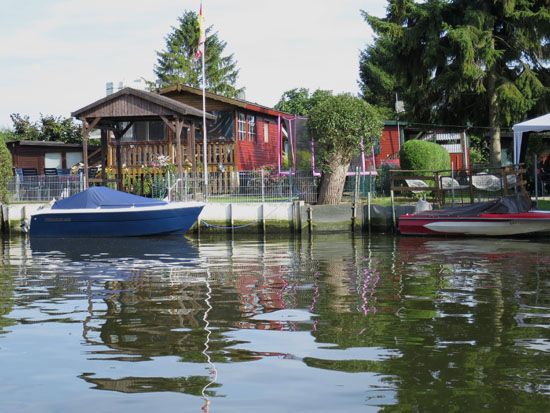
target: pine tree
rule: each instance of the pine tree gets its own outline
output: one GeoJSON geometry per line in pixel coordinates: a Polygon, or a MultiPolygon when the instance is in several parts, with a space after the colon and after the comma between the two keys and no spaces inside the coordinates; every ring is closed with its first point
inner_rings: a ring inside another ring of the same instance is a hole
{"type": "MultiPolygon", "coordinates": [[[[199,29],[197,13],[187,10],[178,20],[179,24],[166,36],[166,49],[157,53],[157,62],[154,71],[162,87],[181,84],[196,87],[202,87],[202,72],[200,59],[196,61],[195,55],[199,39],[199,29]]],[[[229,97],[237,97],[245,90],[235,87],[239,71],[233,55],[222,55],[226,46],[226,42],[220,40],[217,32],[213,32],[212,26],[206,28],[205,57],[206,87],[208,91],[229,97]]]]}
{"type": "Polygon", "coordinates": [[[400,89],[408,105],[409,116],[415,121],[443,123],[487,125],[491,127],[491,159],[494,164],[500,163],[500,126],[508,126],[532,113],[534,109],[543,107],[548,98],[548,59],[550,55],[550,12],[548,0],[514,0],[492,1],[460,0],[428,0],[419,4],[411,0],[389,0],[387,17],[380,19],[364,13],[365,18],[378,36],[375,44],[363,52],[361,63],[361,79],[364,97],[372,103],[383,103],[382,98],[400,89]]]}

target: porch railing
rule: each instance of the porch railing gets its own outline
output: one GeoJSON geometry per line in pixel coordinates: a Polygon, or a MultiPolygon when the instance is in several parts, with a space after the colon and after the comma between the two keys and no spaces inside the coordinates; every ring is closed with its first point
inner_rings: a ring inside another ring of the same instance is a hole
{"type": "MultiPolygon", "coordinates": [[[[159,156],[166,156],[172,164],[177,164],[177,144],[159,141],[157,142],[121,142],[121,163],[129,170],[131,174],[139,174],[141,168],[153,166],[157,161],[159,156]]],[[[231,171],[235,170],[235,143],[215,142],[207,144],[207,152],[208,168],[209,172],[215,172],[219,170],[231,171]]],[[[107,166],[111,168],[116,168],[116,145],[111,144],[108,148],[107,157],[107,166]]],[[[197,142],[195,146],[195,162],[203,165],[203,147],[202,143],[197,142]]],[[[187,162],[193,163],[193,155],[187,145],[182,145],[182,162],[187,162]]]]}

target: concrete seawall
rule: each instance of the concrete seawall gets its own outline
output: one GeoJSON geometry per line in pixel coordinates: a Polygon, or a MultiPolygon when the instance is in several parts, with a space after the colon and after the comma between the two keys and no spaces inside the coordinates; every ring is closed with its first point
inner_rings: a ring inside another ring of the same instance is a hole
{"type": "MultiPolygon", "coordinates": [[[[198,221],[192,230],[202,233],[299,233],[348,232],[388,232],[393,230],[392,208],[388,206],[370,205],[370,213],[367,204],[309,205],[300,200],[295,202],[273,203],[208,203],[199,217],[198,221]]],[[[2,205],[0,216],[3,233],[19,233],[23,231],[23,222],[29,222],[30,216],[45,204],[32,203],[22,204],[2,205]]],[[[397,217],[401,214],[414,211],[414,206],[396,206],[395,213],[397,217]]]]}

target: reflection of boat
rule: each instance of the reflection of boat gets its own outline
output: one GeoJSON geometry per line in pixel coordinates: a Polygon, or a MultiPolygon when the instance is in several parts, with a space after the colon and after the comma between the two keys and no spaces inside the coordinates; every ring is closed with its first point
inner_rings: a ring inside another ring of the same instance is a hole
{"type": "Polygon", "coordinates": [[[31,216],[30,237],[122,237],[156,235],[177,232],[186,232],[196,221],[205,204],[195,202],[180,202],[170,203],[160,200],[137,196],[103,187],[92,187],[87,190],[68,198],[55,202],[51,208],[39,211],[31,216]]]}
{"type": "Polygon", "coordinates": [[[399,216],[399,230],[402,235],[464,235],[487,236],[507,236],[520,235],[544,232],[550,232],[550,212],[530,210],[530,198],[519,196],[512,196],[498,199],[493,201],[478,203],[461,207],[450,208],[441,210],[425,211],[414,214],[407,214],[399,216]]]}
{"type": "Polygon", "coordinates": [[[76,262],[92,260],[96,262],[99,260],[109,262],[113,259],[137,259],[151,262],[156,261],[169,263],[194,260],[198,258],[198,251],[194,245],[182,236],[174,235],[173,236],[157,237],[123,238],[94,238],[93,243],[86,239],[33,237],[29,240],[33,255],[54,256],[59,253],[76,262]]]}

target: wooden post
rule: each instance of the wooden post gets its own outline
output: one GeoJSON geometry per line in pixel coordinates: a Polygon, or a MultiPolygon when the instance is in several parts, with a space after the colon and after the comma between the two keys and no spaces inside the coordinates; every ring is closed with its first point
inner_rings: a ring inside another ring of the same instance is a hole
{"type": "Polygon", "coordinates": [[[101,173],[102,185],[106,185],[107,176],[106,172],[107,164],[107,158],[108,142],[107,138],[108,130],[103,128],[101,130],[101,173]]]}
{"type": "Polygon", "coordinates": [[[121,143],[121,139],[122,137],[115,133],[115,148],[116,152],[115,156],[116,158],[117,172],[117,190],[121,191],[123,190],[122,179],[122,170],[121,143]]]}
{"type": "Polygon", "coordinates": [[[88,162],[88,143],[89,133],[92,129],[96,127],[98,123],[101,119],[101,117],[96,117],[89,123],[87,119],[83,118],[81,120],[83,124],[82,131],[83,151],[84,173],[84,189],[88,189],[88,171],[89,167],[88,162]]]}
{"type": "Polygon", "coordinates": [[[183,159],[181,143],[181,136],[183,125],[183,121],[180,119],[176,119],[175,125],[175,129],[177,148],[177,159],[178,177],[181,181],[183,178],[183,167],[182,165],[183,159]]]}
{"type": "Polygon", "coordinates": [[[190,131],[189,142],[188,141],[189,146],[189,150],[188,152],[191,159],[192,166],[192,170],[195,175],[195,179],[196,177],[197,170],[196,147],[195,134],[196,130],[195,125],[196,124],[192,123],[190,131]]]}
{"type": "Polygon", "coordinates": [[[90,128],[90,125],[87,120],[84,119],[83,122],[82,133],[83,151],[84,173],[84,190],[88,189],[88,140],[90,128]]]}

